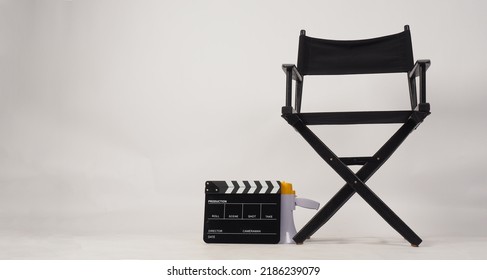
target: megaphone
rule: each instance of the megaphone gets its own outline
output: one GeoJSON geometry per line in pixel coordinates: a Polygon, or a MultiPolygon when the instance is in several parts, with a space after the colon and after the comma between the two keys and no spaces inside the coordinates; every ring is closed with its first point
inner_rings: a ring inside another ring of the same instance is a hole
{"type": "Polygon", "coordinates": [[[298,206],[305,208],[318,210],[320,204],[317,202],[309,199],[296,197],[296,194],[293,188],[291,183],[281,181],[281,212],[280,235],[280,244],[295,244],[295,241],[292,239],[297,233],[294,222],[293,213],[297,205],[298,206]]]}

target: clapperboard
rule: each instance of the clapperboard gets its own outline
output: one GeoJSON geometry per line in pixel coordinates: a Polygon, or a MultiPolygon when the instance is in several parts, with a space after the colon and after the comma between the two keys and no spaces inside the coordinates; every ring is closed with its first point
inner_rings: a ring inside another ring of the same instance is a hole
{"type": "Polygon", "coordinates": [[[203,238],[206,243],[267,243],[272,244],[279,243],[280,237],[280,181],[207,181],[205,184],[205,207],[204,236],[203,238]]]}

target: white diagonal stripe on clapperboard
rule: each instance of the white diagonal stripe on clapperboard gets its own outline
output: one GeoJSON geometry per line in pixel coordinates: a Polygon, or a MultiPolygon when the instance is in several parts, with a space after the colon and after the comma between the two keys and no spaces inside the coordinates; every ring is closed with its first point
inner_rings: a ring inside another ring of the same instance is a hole
{"type": "Polygon", "coordinates": [[[226,181],[226,183],[228,187],[228,189],[224,192],[227,194],[231,193],[233,191],[234,187],[232,181],[226,181]]]}
{"type": "Polygon", "coordinates": [[[239,185],[238,187],[237,194],[242,194],[245,189],[245,183],[244,185],[243,181],[237,181],[238,186],[239,185]]]}
{"type": "Polygon", "coordinates": [[[274,187],[272,191],[270,192],[274,194],[277,193],[278,189],[279,191],[279,186],[277,182],[278,181],[271,181],[271,183],[273,186],[274,187]]]}
{"type": "Polygon", "coordinates": [[[250,189],[249,189],[248,193],[252,194],[256,193],[257,186],[255,182],[256,181],[248,181],[249,185],[250,185],[250,189]]]}
{"type": "Polygon", "coordinates": [[[268,187],[267,183],[264,181],[260,181],[261,185],[262,185],[262,189],[260,191],[261,194],[265,193],[267,191],[268,187]]]}

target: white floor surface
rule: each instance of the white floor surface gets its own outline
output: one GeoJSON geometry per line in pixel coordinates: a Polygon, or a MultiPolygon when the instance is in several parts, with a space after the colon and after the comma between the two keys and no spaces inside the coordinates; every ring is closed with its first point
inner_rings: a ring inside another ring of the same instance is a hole
{"type": "Polygon", "coordinates": [[[468,238],[462,237],[423,237],[424,241],[419,248],[412,247],[400,237],[381,238],[369,237],[325,238],[314,238],[308,241],[303,245],[268,245],[246,244],[206,244],[197,236],[141,235],[42,235],[10,233],[2,232],[0,236],[0,259],[150,259],[468,259],[487,259],[487,238],[483,237],[468,238]]]}

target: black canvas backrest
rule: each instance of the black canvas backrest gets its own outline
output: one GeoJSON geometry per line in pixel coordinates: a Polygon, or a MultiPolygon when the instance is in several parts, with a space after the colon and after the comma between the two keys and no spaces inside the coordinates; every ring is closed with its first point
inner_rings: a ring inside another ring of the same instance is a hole
{"type": "Polygon", "coordinates": [[[303,30],[300,36],[297,68],[302,75],[331,75],[354,74],[391,73],[406,72],[412,69],[413,65],[413,57],[410,31],[408,29],[400,33],[387,36],[370,39],[347,41],[314,38],[306,36],[303,30]]]}

